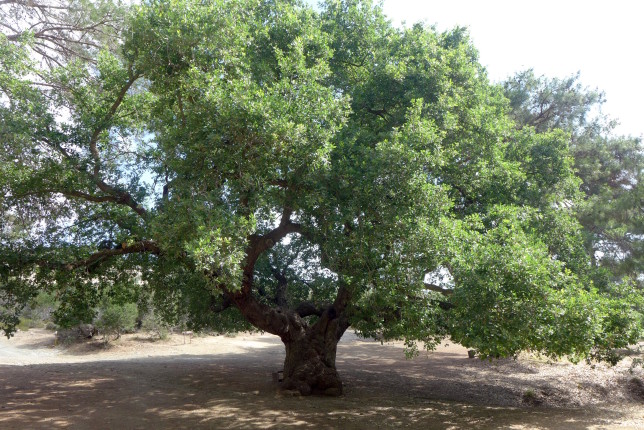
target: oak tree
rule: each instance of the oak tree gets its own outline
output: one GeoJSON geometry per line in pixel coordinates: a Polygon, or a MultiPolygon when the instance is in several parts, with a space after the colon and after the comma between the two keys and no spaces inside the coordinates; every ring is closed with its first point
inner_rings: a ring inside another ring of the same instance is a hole
{"type": "Polygon", "coordinates": [[[60,321],[83,321],[104,296],[153,299],[156,309],[169,320],[184,320],[192,328],[254,328],[277,335],[285,343],[284,387],[310,393],[340,394],[343,386],[335,365],[337,343],[349,327],[366,336],[405,339],[411,353],[419,342],[429,349],[448,336],[488,357],[511,356],[527,348],[557,357],[612,359],[614,350],[638,339],[642,319],[633,306],[642,296],[626,283],[600,291],[595,287],[580,225],[569,204],[583,199],[565,130],[517,127],[502,87],[491,85],[463,28],[440,33],[422,24],[399,30],[370,1],[328,0],[316,11],[295,0],[150,1],[133,8],[122,28],[120,49],[88,50],[93,60],[73,59],[43,72],[29,55],[36,39],[0,36],[2,67],[0,71],[0,206],[3,225],[0,242],[0,320],[6,333],[13,331],[22,305],[41,290],[54,292],[62,304],[56,312],[60,321]],[[44,85],[34,85],[31,78],[37,69],[44,85]]]}

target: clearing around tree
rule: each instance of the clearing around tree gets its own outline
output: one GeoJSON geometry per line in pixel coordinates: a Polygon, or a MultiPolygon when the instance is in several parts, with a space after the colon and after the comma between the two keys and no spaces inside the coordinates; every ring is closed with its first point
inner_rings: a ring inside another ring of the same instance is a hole
{"type": "Polygon", "coordinates": [[[43,330],[19,332],[12,340],[0,339],[0,427],[4,429],[72,428],[76,429],[119,428],[127,429],[328,428],[362,429],[385,428],[439,429],[496,428],[636,429],[644,426],[644,372],[640,366],[629,372],[631,361],[644,355],[633,355],[614,367],[601,364],[593,368],[584,364],[552,363],[530,356],[492,361],[469,359],[465,348],[452,344],[441,346],[412,360],[405,360],[401,343],[388,343],[384,345],[347,333],[339,344],[338,369],[346,384],[343,397],[307,397],[280,392],[270,376],[283,365],[284,349],[279,339],[272,335],[250,334],[194,337],[191,341],[175,334],[165,341],[154,341],[142,334],[129,334],[105,347],[98,341],[55,347],[53,333],[43,330]]]}

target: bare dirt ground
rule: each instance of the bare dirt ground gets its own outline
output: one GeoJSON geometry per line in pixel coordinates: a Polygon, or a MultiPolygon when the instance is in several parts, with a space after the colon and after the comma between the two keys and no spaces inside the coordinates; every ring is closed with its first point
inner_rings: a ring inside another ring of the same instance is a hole
{"type": "Polygon", "coordinates": [[[0,429],[218,429],[275,428],[371,429],[388,428],[444,429],[495,428],[524,429],[558,428],[567,429],[644,429],[644,370],[640,367],[629,370],[633,358],[643,358],[642,354],[628,358],[615,367],[578,365],[561,362],[551,363],[537,357],[525,356],[515,360],[482,361],[468,358],[466,350],[458,345],[442,346],[413,360],[405,360],[401,345],[362,340],[348,333],[339,345],[337,365],[345,384],[345,394],[339,398],[286,396],[272,380],[272,372],[281,369],[284,353],[280,339],[270,335],[244,334],[235,337],[215,336],[188,338],[177,334],[165,341],[154,340],[144,334],[127,335],[105,347],[96,340],[70,346],[55,346],[53,333],[43,330],[31,330],[0,341],[0,429]]]}

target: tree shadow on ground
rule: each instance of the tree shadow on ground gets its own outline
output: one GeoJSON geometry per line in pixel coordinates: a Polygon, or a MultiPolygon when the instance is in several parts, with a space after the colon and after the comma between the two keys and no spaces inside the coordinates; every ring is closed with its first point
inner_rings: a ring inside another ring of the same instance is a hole
{"type": "Polygon", "coordinates": [[[31,338],[27,336],[26,338],[27,340],[19,345],[12,346],[17,349],[28,350],[32,350],[55,349],[57,344],[54,332],[52,331],[50,337],[34,336],[36,337],[31,338]]]}
{"type": "Polygon", "coordinates": [[[47,428],[99,429],[104,428],[140,429],[158,429],[333,428],[363,429],[396,428],[440,429],[447,428],[562,428],[571,429],[604,428],[623,424],[624,412],[602,409],[556,409],[528,407],[511,407],[495,404],[495,398],[506,398],[516,395],[508,387],[488,382],[481,391],[481,381],[462,381],[457,374],[471,364],[459,353],[426,360],[401,361],[399,348],[375,348],[367,343],[347,342],[340,346],[338,366],[346,384],[345,396],[338,398],[285,396],[272,381],[271,372],[281,368],[284,355],[278,340],[267,344],[262,353],[252,347],[240,353],[209,355],[187,355],[145,358],[136,360],[100,361],[85,363],[18,366],[0,366],[0,429],[47,428]],[[441,388],[451,384],[450,392],[462,392],[459,402],[442,396],[441,388]],[[484,398],[477,393],[487,393],[487,406],[484,398]],[[458,360],[465,360],[466,366],[460,366],[458,360]]]}

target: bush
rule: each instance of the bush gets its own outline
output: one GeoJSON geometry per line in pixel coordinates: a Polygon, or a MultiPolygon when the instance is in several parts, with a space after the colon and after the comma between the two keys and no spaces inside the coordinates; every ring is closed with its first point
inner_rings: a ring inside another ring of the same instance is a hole
{"type": "Polygon", "coordinates": [[[170,333],[171,328],[158,314],[152,310],[143,317],[141,327],[144,331],[152,333],[159,337],[159,339],[164,340],[168,338],[170,333]]]}
{"type": "Polygon", "coordinates": [[[57,305],[57,301],[53,295],[45,292],[41,292],[32,300],[28,304],[21,313],[20,321],[18,325],[18,329],[25,331],[31,328],[41,328],[50,323],[52,318],[52,314],[57,305]]]}
{"type": "Polygon", "coordinates": [[[43,322],[37,319],[25,318],[20,318],[20,321],[17,327],[18,329],[23,331],[27,331],[32,328],[41,328],[45,325],[44,324],[43,322]]]}
{"type": "Polygon", "coordinates": [[[47,322],[51,321],[53,311],[55,310],[58,305],[58,303],[54,295],[46,292],[41,292],[36,297],[31,305],[32,307],[32,318],[47,322]]]}
{"type": "Polygon", "coordinates": [[[138,314],[138,310],[136,304],[130,303],[119,305],[107,302],[104,302],[99,309],[99,315],[96,321],[96,325],[99,331],[107,338],[108,335],[115,334],[117,340],[123,332],[134,331],[138,314]]]}

